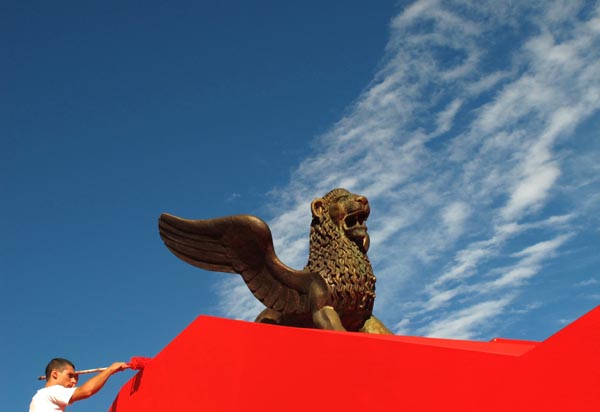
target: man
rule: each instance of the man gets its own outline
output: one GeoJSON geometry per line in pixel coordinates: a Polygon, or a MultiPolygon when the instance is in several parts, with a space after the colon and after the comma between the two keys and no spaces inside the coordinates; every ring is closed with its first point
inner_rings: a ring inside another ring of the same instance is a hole
{"type": "Polygon", "coordinates": [[[30,406],[30,412],[43,412],[64,411],[67,405],[80,400],[88,398],[98,392],[104,385],[110,376],[129,367],[127,363],[121,362],[117,362],[86,381],[83,385],[77,387],[78,377],[73,363],[66,359],[60,358],[55,358],[50,361],[45,369],[46,383],[45,387],[39,390],[33,397],[30,406]]]}

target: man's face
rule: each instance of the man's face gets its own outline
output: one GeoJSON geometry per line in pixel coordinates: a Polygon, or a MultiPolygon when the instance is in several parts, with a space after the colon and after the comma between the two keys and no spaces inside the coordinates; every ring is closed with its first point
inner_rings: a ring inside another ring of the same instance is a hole
{"type": "Polygon", "coordinates": [[[53,371],[53,374],[56,373],[55,378],[56,383],[63,386],[68,388],[75,387],[78,381],[78,376],[71,365],[66,365],[62,371],[56,370],[53,371]]]}

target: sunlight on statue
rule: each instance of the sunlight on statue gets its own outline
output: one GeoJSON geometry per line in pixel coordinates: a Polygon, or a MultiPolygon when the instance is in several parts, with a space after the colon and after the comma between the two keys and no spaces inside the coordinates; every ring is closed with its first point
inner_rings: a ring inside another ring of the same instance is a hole
{"type": "Polygon", "coordinates": [[[206,220],[187,220],[164,213],[159,217],[159,233],[167,247],[178,257],[188,263],[206,270],[240,274],[254,296],[267,307],[257,316],[257,322],[291,326],[385,334],[393,334],[384,324],[372,315],[375,296],[375,277],[367,254],[369,243],[366,222],[370,212],[369,202],[366,197],[354,194],[344,189],[334,189],[321,198],[316,199],[311,203],[312,217],[310,232],[309,259],[303,270],[295,270],[282,263],[275,254],[271,232],[267,224],[256,216],[238,215],[206,220]]]}

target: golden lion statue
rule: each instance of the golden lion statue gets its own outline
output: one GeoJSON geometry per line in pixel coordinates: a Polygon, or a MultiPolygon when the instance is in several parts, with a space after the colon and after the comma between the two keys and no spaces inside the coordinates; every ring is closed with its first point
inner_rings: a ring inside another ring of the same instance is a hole
{"type": "Polygon", "coordinates": [[[231,216],[206,220],[192,220],[182,219],[165,213],[159,217],[159,232],[166,246],[177,256],[188,263],[206,270],[241,274],[250,291],[267,307],[255,321],[290,326],[387,334],[393,333],[371,314],[375,297],[375,278],[367,253],[369,246],[369,237],[365,223],[370,213],[370,207],[366,197],[354,194],[344,189],[334,189],[321,198],[316,199],[311,203],[312,217],[308,263],[303,270],[295,270],[282,263],[275,254],[271,232],[267,224],[257,217],[246,215],[231,216]]]}

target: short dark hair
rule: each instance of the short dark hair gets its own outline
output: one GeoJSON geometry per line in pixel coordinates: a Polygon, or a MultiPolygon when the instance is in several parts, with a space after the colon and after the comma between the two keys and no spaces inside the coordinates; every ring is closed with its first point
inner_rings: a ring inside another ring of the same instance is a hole
{"type": "Polygon", "coordinates": [[[74,369],[75,368],[74,364],[70,361],[66,359],[62,358],[55,358],[50,361],[46,367],[45,372],[47,382],[50,378],[52,371],[56,369],[57,370],[62,372],[66,366],[70,365],[74,369]]]}

